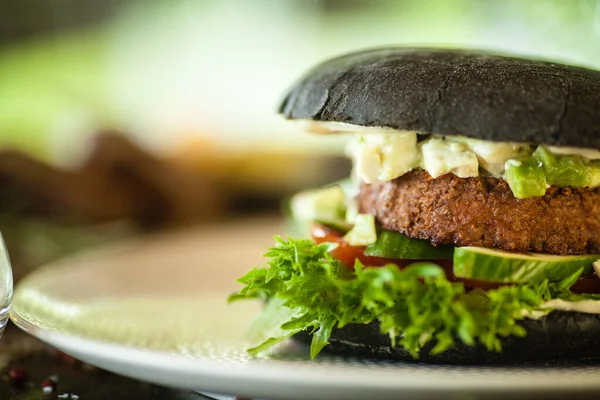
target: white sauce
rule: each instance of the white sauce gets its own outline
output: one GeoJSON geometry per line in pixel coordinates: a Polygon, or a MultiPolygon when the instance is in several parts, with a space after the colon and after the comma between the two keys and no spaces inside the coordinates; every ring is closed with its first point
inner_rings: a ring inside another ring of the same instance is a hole
{"type": "Polygon", "coordinates": [[[600,301],[594,300],[585,300],[574,302],[570,302],[559,299],[553,299],[549,301],[544,303],[539,307],[545,308],[568,311],[574,311],[583,313],[594,314],[600,314],[600,301]]]}
{"type": "Polygon", "coordinates": [[[550,311],[551,310],[541,311],[543,310],[538,310],[530,311],[523,309],[522,311],[521,309],[521,314],[523,317],[536,320],[541,318],[547,315],[550,311]]]}
{"type": "Polygon", "coordinates": [[[592,264],[594,270],[597,276],[600,277],[600,260],[598,260],[593,263],[592,264]]]}
{"type": "Polygon", "coordinates": [[[546,147],[552,154],[567,155],[578,155],[586,158],[592,160],[600,160],[600,151],[595,149],[582,148],[572,147],[562,147],[548,146],[546,147]]]}
{"type": "Polygon", "coordinates": [[[391,128],[374,126],[363,126],[337,122],[328,122],[308,120],[299,120],[299,122],[305,125],[305,129],[311,133],[326,134],[352,133],[369,134],[394,133],[398,133],[399,131],[391,128]]]}
{"type": "Polygon", "coordinates": [[[575,302],[571,302],[560,299],[553,299],[544,303],[539,306],[540,310],[529,311],[525,310],[521,311],[522,316],[531,319],[538,319],[543,317],[553,310],[571,311],[592,314],[600,314],[600,300],[583,300],[575,302]]]}

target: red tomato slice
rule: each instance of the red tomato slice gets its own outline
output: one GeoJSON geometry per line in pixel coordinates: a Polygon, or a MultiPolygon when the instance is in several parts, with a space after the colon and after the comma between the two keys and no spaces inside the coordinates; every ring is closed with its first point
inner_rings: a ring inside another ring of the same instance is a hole
{"type": "MultiPolygon", "coordinates": [[[[311,232],[312,239],[318,244],[323,243],[337,243],[338,245],[331,253],[334,257],[352,269],[357,258],[363,265],[371,267],[380,267],[389,264],[396,264],[400,269],[417,262],[431,262],[436,264],[443,268],[449,281],[463,282],[466,287],[488,290],[497,288],[506,284],[469,279],[455,277],[453,273],[453,261],[450,259],[403,259],[368,256],[364,254],[365,246],[352,246],[343,240],[343,234],[331,228],[319,224],[315,224],[311,232]]],[[[600,293],[600,278],[594,274],[580,277],[576,283],[571,287],[571,291],[575,293],[600,293]]]]}

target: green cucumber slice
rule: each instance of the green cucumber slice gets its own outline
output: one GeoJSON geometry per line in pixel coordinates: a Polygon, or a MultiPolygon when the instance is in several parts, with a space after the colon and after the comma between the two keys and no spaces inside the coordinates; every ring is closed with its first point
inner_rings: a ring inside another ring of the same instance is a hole
{"type": "Polygon", "coordinates": [[[314,220],[314,223],[327,227],[335,231],[345,234],[352,229],[353,225],[348,223],[344,221],[330,221],[320,220],[316,219],[318,220],[314,220]]]}
{"type": "Polygon", "coordinates": [[[305,221],[318,220],[335,222],[336,221],[344,221],[345,215],[345,194],[340,186],[332,186],[323,188],[303,191],[293,196],[290,200],[290,206],[291,212],[294,218],[305,221]]]}
{"type": "Polygon", "coordinates": [[[435,246],[425,240],[410,238],[398,232],[386,230],[381,230],[378,233],[376,242],[366,247],[365,251],[365,255],[370,256],[392,258],[417,259],[452,259],[454,247],[446,245],[435,246]]]}
{"type": "Polygon", "coordinates": [[[599,259],[600,255],[562,256],[527,253],[513,253],[499,250],[476,247],[456,247],[454,253],[454,275],[458,277],[472,279],[503,283],[536,283],[544,280],[553,281],[563,280],[583,268],[583,274],[594,272],[591,264],[599,259]]]}
{"type": "Polygon", "coordinates": [[[344,237],[345,241],[352,246],[365,246],[376,242],[377,234],[375,223],[375,219],[373,215],[363,214],[358,214],[355,219],[355,223],[351,230],[346,233],[344,237]]]}

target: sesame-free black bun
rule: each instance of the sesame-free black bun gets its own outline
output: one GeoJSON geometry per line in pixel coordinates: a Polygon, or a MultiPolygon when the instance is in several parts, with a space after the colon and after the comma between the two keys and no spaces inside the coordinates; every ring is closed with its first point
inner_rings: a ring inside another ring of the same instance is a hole
{"type": "Polygon", "coordinates": [[[380,126],[429,134],[460,135],[484,140],[524,142],[560,146],[600,148],[600,72],[566,65],[466,51],[398,47],[376,49],[347,55],[324,62],[310,71],[293,87],[280,106],[280,112],[287,118],[346,123],[364,126],[380,126]]]}
{"type": "MultiPolygon", "coordinates": [[[[537,364],[555,365],[574,364],[600,364],[600,315],[561,311],[554,311],[538,320],[528,319],[519,322],[527,331],[527,335],[522,338],[512,336],[501,339],[502,352],[491,352],[481,345],[469,346],[457,340],[455,345],[445,352],[435,355],[429,354],[435,343],[426,344],[418,359],[414,359],[405,349],[398,345],[392,349],[389,337],[380,333],[379,324],[373,323],[364,325],[352,324],[333,331],[328,344],[322,352],[349,356],[431,363],[492,365],[537,364]]],[[[303,343],[310,343],[311,337],[308,333],[302,332],[292,337],[303,343]]]]}

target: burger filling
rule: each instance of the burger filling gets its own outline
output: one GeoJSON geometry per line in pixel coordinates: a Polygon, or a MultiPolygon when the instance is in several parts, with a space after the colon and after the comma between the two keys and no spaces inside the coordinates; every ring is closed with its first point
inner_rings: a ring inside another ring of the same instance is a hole
{"type": "Polygon", "coordinates": [[[379,323],[382,332],[417,357],[421,349],[432,341],[434,354],[445,351],[458,341],[470,345],[482,345],[490,351],[501,351],[501,338],[528,334],[517,321],[527,318],[540,318],[557,309],[600,314],[600,186],[600,156],[597,150],[547,147],[513,143],[493,143],[459,137],[430,136],[421,141],[415,132],[378,132],[360,132],[349,151],[355,162],[354,178],[321,189],[306,191],[289,200],[290,227],[295,235],[311,238],[302,240],[276,238],[276,244],[265,255],[269,265],[251,271],[239,280],[245,287],[230,299],[261,298],[268,302],[252,331],[258,344],[250,353],[258,353],[301,331],[312,332],[311,357],[316,356],[327,344],[332,330],[350,324],[379,323]]]}
{"type": "Polygon", "coordinates": [[[460,178],[487,176],[503,179],[507,182],[516,198],[543,196],[549,186],[568,187],[575,188],[600,186],[600,152],[593,150],[540,146],[518,143],[498,143],[467,138],[459,136],[439,136],[433,135],[418,142],[419,136],[416,132],[403,132],[358,134],[348,147],[348,153],[354,159],[356,176],[366,183],[393,180],[413,170],[420,169],[427,171],[433,179],[450,173],[460,178]]]}

